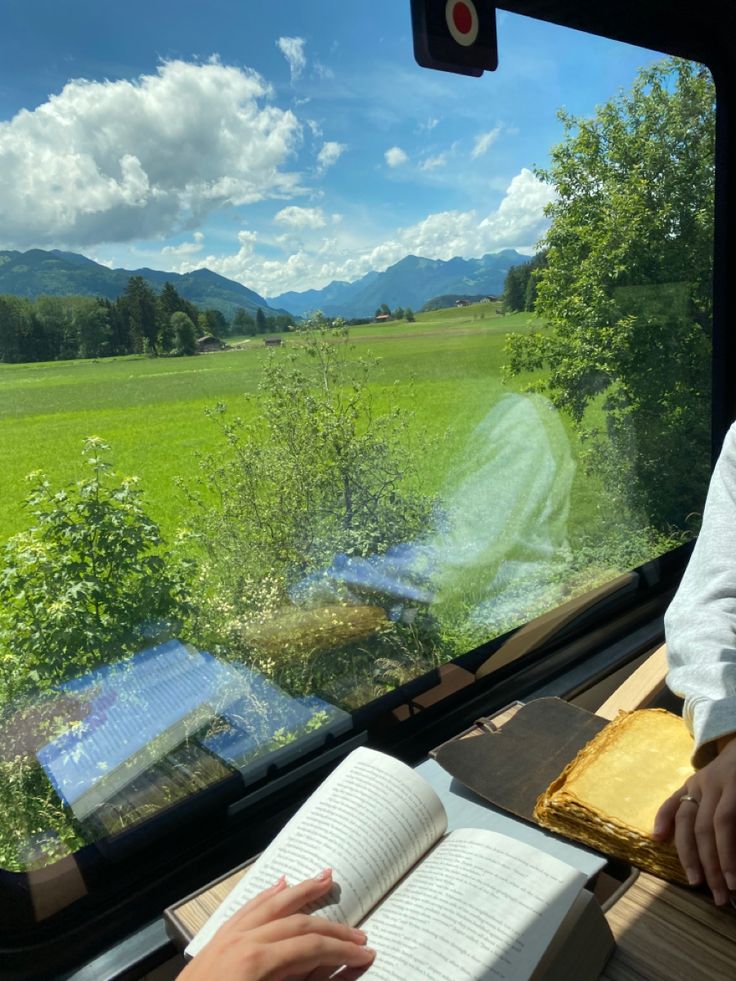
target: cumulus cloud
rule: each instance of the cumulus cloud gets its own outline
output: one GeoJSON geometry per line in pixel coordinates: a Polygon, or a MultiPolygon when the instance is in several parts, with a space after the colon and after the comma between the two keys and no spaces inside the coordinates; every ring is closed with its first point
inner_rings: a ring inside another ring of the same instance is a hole
{"type": "Polygon", "coordinates": [[[262,103],[271,94],[267,83],[254,72],[224,65],[215,60],[203,65],[174,60],[160,64],[156,73],[131,80],[95,82],[77,78],[33,111],[24,110],[0,127],[0,239],[4,245],[20,248],[49,245],[80,246],[164,235],[224,204],[243,205],[271,197],[288,197],[300,190],[299,175],[282,169],[301,140],[301,128],[293,112],[262,103]]]}
{"type": "Polygon", "coordinates": [[[473,148],[471,152],[471,158],[475,159],[485,154],[500,135],[502,127],[500,125],[487,132],[478,134],[475,139],[473,148]]]}
{"type": "Polygon", "coordinates": [[[347,148],[345,144],[333,141],[324,142],[317,156],[317,164],[319,172],[322,173],[335,164],[340,157],[347,148]]]}
{"type": "Polygon", "coordinates": [[[394,146],[387,150],[384,155],[387,165],[393,168],[402,165],[408,161],[408,157],[404,150],[397,146],[394,146]]]}
{"type": "MultiPolygon", "coordinates": [[[[543,209],[553,198],[553,188],[542,182],[529,170],[525,168],[509,182],[498,208],[485,216],[474,210],[433,213],[413,225],[397,229],[391,237],[372,246],[356,249],[348,237],[350,227],[332,225],[331,234],[307,247],[302,243],[297,251],[283,258],[263,258],[251,249],[244,253],[241,241],[238,254],[222,257],[208,257],[207,264],[213,270],[241,282],[265,296],[273,296],[285,291],[318,288],[333,280],[353,280],[372,270],[381,271],[408,254],[446,260],[455,256],[474,257],[508,248],[530,253],[548,225],[543,209]]],[[[287,208],[283,211],[309,212],[316,209],[287,208]]],[[[286,237],[282,244],[288,248],[290,239],[286,237]]]]}
{"type": "Polygon", "coordinates": [[[277,39],[276,44],[288,62],[292,83],[296,81],[302,74],[306,66],[306,57],[304,53],[305,42],[303,38],[295,37],[288,37],[284,36],[277,39]]]}
{"type": "Polygon", "coordinates": [[[299,230],[308,229],[316,229],[324,227],[326,223],[325,215],[320,208],[307,208],[296,206],[289,206],[279,211],[274,217],[274,221],[299,230]]]}

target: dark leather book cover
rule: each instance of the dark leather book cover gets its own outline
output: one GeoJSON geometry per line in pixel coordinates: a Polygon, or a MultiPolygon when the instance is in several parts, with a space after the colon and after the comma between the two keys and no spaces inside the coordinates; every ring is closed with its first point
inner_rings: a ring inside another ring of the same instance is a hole
{"type": "Polygon", "coordinates": [[[534,823],[533,811],[537,798],[561,772],[583,746],[607,724],[606,720],[560,699],[549,697],[527,702],[507,721],[495,731],[477,730],[448,741],[431,754],[443,768],[472,791],[502,810],[534,823]]]}

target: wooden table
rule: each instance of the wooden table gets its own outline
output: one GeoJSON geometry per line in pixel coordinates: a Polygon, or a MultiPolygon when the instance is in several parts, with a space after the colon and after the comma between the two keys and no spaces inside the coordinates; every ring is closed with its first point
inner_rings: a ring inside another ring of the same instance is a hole
{"type": "MultiPolygon", "coordinates": [[[[616,940],[616,949],[602,977],[606,981],[736,981],[736,909],[716,909],[709,897],[703,893],[670,884],[642,872],[633,884],[605,914],[616,940]]],[[[214,883],[207,889],[173,907],[166,912],[167,925],[172,935],[189,938],[193,936],[246,871],[241,867],[214,883]]],[[[660,648],[599,708],[599,714],[612,719],[620,709],[631,710],[646,704],[663,687],[666,664],[664,648],[660,648]]]]}

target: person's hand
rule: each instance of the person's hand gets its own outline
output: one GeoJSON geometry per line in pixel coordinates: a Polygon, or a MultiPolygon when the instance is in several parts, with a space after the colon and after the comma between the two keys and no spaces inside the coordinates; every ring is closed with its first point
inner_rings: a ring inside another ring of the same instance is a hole
{"type": "Polygon", "coordinates": [[[317,916],[299,913],[306,905],[322,898],[332,887],[332,870],[325,870],[316,877],[289,888],[283,877],[277,883],[254,898],[228,920],[178,977],[182,981],[281,981],[285,979],[317,981],[327,977],[342,965],[363,970],[372,963],[376,952],[365,947],[366,933],[317,916]]]}
{"type": "Polygon", "coordinates": [[[694,775],[662,804],[656,816],[653,834],[654,840],[665,841],[673,838],[681,862],[691,885],[706,882],[717,905],[725,905],[729,900],[729,893],[736,890],[736,732],[718,741],[718,755],[694,775]]]}

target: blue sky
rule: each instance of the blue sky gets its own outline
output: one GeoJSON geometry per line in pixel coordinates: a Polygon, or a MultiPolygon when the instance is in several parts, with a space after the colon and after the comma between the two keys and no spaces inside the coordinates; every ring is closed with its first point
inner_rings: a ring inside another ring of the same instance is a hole
{"type": "Polygon", "coordinates": [[[631,83],[638,69],[659,57],[654,53],[501,12],[498,21],[500,70],[477,79],[418,69],[413,60],[408,0],[307,0],[211,0],[207,3],[127,0],[3,0],[3,32],[0,38],[0,248],[61,248],[81,252],[109,265],[187,271],[204,265],[269,297],[383,269],[410,252],[435,258],[477,256],[509,247],[530,253],[545,230],[544,208],[552,191],[533,174],[563,133],[555,113],[560,106],[582,116],[631,83]]]}

